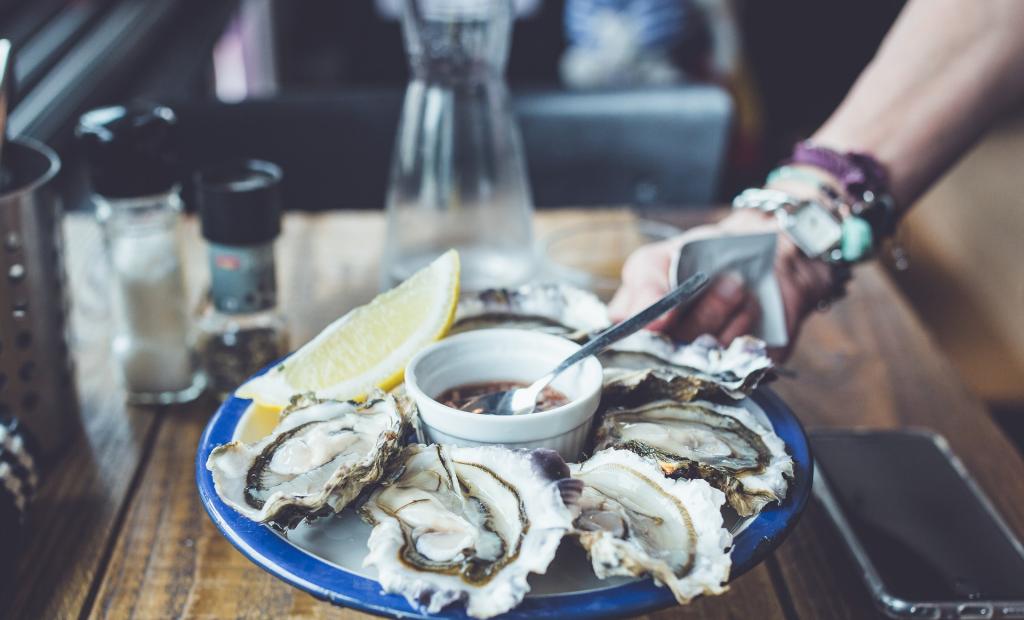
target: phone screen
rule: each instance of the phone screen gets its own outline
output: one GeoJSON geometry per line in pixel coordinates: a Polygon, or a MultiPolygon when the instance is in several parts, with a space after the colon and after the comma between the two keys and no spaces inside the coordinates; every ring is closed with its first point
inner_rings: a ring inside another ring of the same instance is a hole
{"type": "Polygon", "coordinates": [[[1024,561],[1019,544],[1000,525],[950,462],[949,455],[937,446],[933,438],[923,434],[895,432],[827,432],[811,434],[813,453],[848,523],[866,551],[890,595],[909,601],[1024,600],[1024,561]]]}

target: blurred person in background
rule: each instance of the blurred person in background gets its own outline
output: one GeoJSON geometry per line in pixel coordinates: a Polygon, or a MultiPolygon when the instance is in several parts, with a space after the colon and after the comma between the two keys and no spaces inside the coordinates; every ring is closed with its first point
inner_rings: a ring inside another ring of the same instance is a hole
{"type": "MultiPolygon", "coordinates": [[[[831,240],[821,238],[823,229],[785,230],[779,235],[775,264],[789,335],[789,345],[773,353],[780,359],[786,359],[808,314],[842,295],[852,264],[876,253],[903,214],[982,134],[1000,114],[1021,101],[1024,88],[1024,3],[1019,0],[992,0],[976,3],[959,0],[910,0],[875,55],[833,115],[808,140],[797,144],[788,163],[769,174],[765,187],[746,191],[733,205],[740,207],[719,223],[697,233],[727,234],[780,230],[786,217],[777,217],[780,209],[792,215],[808,200],[822,207],[841,230],[841,237],[827,254],[817,254],[814,248],[831,240]]],[[[759,304],[740,278],[729,274],[718,278],[707,294],[683,314],[670,313],[653,327],[685,340],[707,332],[726,342],[751,331],[759,316],[759,304]]],[[[613,319],[623,319],[668,292],[670,263],[694,230],[678,238],[645,246],[634,253],[623,267],[623,284],[610,305],[613,319]]],[[[805,75],[806,90],[815,88],[815,75],[805,75]]],[[[807,50],[813,54],[828,54],[829,50],[807,50]]]]}
{"type": "Polygon", "coordinates": [[[693,3],[689,0],[566,0],[564,23],[569,46],[562,56],[560,68],[565,85],[576,88],[671,84],[683,79],[683,72],[673,59],[673,51],[688,37],[692,38],[695,20],[693,3]]]}

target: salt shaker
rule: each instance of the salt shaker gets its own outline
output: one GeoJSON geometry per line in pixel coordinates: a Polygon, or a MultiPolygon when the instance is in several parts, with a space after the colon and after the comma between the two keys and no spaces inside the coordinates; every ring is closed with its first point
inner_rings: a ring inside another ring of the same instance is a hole
{"type": "Polygon", "coordinates": [[[284,355],[289,350],[285,319],[278,310],[274,254],[274,241],[281,231],[281,168],[269,162],[251,160],[228,163],[201,171],[195,179],[203,237],[207,240],[211,275],[210,302],[200,320],[199,350],[210,388],[221,397],[225,397],[254,373],[284,355]]]}
{"type": "Polygon", "coordinates": [[[147,104],[99,108],[83,114],[75,131],[88,162],[97,217],[102,226],[112,276],[114,332],[113,352],[121,371],[129,402],[140,404],[169,404],[191,401],[203,391],[204,381],[195,356],[182,265],[180,232],[182,203],[173,159],[172,140],[177,117],[169,107],[147,104]]]}

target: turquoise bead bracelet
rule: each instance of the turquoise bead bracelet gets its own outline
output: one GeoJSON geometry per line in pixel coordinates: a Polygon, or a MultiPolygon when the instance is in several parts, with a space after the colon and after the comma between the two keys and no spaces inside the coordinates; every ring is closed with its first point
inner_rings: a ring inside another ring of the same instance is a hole
{"type": "Polygon", "coordinates": [[[815,187],[820,190],[830,189],[818,176],[806,170],[799,169],[788,165],[784,165],[770,171],[766,179],[766,184],[770,185],[778,181],[785,181],[789,180],[807,183],[815,187]]]}

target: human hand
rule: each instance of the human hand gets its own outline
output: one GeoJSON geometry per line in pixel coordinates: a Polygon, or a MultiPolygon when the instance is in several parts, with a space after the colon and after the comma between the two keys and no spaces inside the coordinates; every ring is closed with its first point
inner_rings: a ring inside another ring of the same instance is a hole
{"type": "MultiPolygon", "coordinates": [[[[641,310],[666,294],[670,289],[669,275],[672,262],[682,244],[693,236],[778,231],[775,218],[753,210],[741,210],[733,213],[719,223],[691,230],[687,235],[643,246],[630,255],[623,268],[621,286],[610,303],[609,312],[612,320],[619,321],[641,310]]],[[[760,307],[755,296],[746,286],[738,274],[727,273],[716,279],[702,296],[684,312],[671,311],[647,327],[664,332],[678,340],[690,341],[702,334],[711,334],[726,346],[737,336],[750,333],[760,319],[760,307]]],[[[779,235],[774,267],[781,294],[789,340],[787,346],[769,351],[776,361],[782,361],[788,357],[804,320],[834,289],[834,275],[832,269],[821,261],[809,259],[784,235],[779,235]]]]}

